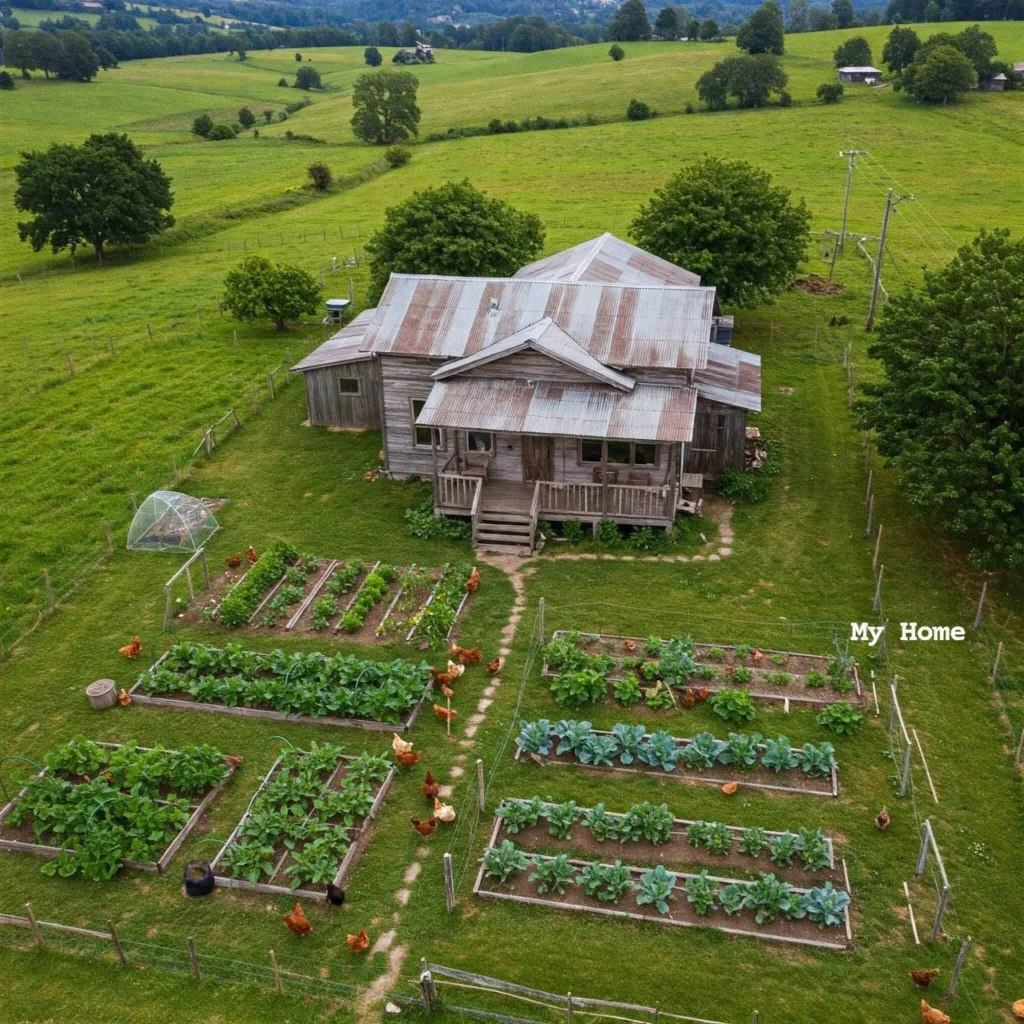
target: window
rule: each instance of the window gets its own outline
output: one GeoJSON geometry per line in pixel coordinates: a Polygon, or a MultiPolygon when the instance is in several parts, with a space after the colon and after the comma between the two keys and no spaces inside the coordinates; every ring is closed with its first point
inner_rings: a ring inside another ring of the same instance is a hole
{"type": "Polygon", "coordinates": [[[414,441],[415,446],[429,448],[434,444],[439,448],[443,448],[443,437],[440,430],[426,426],[417,426],[416,421],[426,404],[425,400],[411,399],[411,405],[414,441]]]}
{"type": "Polygon", "coordinates": [[[493,435],[491,432],[467,431],[467,447],[469,451],[489,452],[493,452],[493,435]]]}
{"type": "Polygon", "coordinates": [[[361,392],[361,383],[358,378],[346,377],[338,377],[339,392],[343,395],[359,395],[361,392]]]}
{"type": "Polygon", "coordinates": [[[639,442],[634,444],[634,451],[633,464],[638,465],[653,466],[657,464],[657,447],[655,443],[641,443],[639,442]]]}
{"type": "Polygon", "coordinates": [[[617,441],[613,440],[607,442],[607,462],[613,464],[630,464],[631,446],[629,441],[617,441]]]}
{"type": "Polygon", "coordinates": [[[600,463],[602,460],[602,441],[583,440],[581,443],[581,461],[585,463],[600,463]]]}
{"type": "Polygon", "coordinates": [[[602,463],[602,454],[609,465],[657,466],[658,461],[658,451],[657,444],[652,442],[634,442],[618,440],[603,441],[583,439],[580,443],[579,454],[579,462],[587,464],[602,463]]]}

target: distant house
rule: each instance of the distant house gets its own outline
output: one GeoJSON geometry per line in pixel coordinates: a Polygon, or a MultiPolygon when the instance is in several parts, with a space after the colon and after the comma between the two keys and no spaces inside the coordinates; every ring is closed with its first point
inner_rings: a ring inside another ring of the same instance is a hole
{"type": "Polygon", "coordinates": [[[714,316],[715,288],[702,286],[698,276],[607,234],[524,267],[510,278],[472,278],[393,273],[377,307],[364,312],[293,368],[305,375],[310,424],[340,427],[381,426],[386,470],[393,478],[420,477],[433,480],[436,512],[471,517],[476,544],[529,553],[539,519],[670,526],[688,493],[727,468],[743,469],[747,413],[761,410],[761,358],[719,342],[718,331],[731,338],[732,320],[714,316]]]}
{"type": "Polygon", "coordinates": [[[882,71],[872,66],[847,66],[838,68],[838,78],[845,83],[874,85],[882,78],[882,71]]]}
{"type": "Polygon", "coordinates": [[[415,63],[424,64],[434,63],[435,59],[433,55],[431,46],[418,40],[414,50],[402,49],[398,50],[392,58],[393,63],[402,64],[411,64],[415,63]]]}
{"type": "Polygon", "coordinates": [[[83,0],[79,5],[83,10],[91,12],[101,12],[105,10],[104,4],[95,0],[83,0]]]}
{"type": "Polygon", "coordinates": [[[981,91],[1003,91],[1007,88],[1008,82],[1008,77],[1001,72],[995,75],[985,78],[979,80],[978,87],[981,91]]]}
{"type": "Polygon", "coordinates": [[[1024,75],[1024,60],[1019,62],[1014,62],[1013,66],[1013,70],[1015,74],[1019,74],[1024,75]]]}

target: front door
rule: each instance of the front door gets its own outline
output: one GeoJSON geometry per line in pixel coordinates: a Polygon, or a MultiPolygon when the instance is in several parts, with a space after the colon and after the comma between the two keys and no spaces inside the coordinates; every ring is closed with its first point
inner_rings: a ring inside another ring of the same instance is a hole
{"type": "Polygon", "coordinates": [[[525,481],[530,482],[541,480],[548,481],[553,480],[554,458],[554,439],[549,437],[522,435],[523,475],[525,481]]]}

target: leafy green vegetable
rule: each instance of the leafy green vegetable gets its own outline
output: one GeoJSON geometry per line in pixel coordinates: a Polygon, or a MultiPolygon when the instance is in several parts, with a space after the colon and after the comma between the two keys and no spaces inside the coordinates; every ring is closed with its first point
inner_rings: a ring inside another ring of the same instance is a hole
{"type": "Polygon", "coordinates": [[[844,701],[827,705],[816,717],[816,722],[836,735],[852,735],[858,731],[864,718],[863,714],[852,704],[844,701]]]}
{"type": "Polygon", "coordinates": [[[759,857],[767,845],[764,829],[759,827],[750,827],[743,830],[738,847],[739,852],[754,857],[759,857]]]}
{"type": "Polygon", "coordinates": [[[580,819],[580,810],[573,799],[560,804],[548,807],[542,812],[548,823],[548,830],[551,835],[557,838],[564,839],[570,838],[575,824],[580,819]]]}
{"type": "Polygon", "coordinates": [[[561,854],[554,857],[546,857],[539,855],[535,855],[532,861],[533,870],[528,877],[530,881],[536,881],[538,892],[542,894],[550,890],[554,890],[560,894],[564,894],[567,886],[575,879],[575,870],[569,862],[568,854],[561,854]]]}
{"type": "Polygon", "coordinates": [[[698,874],[688,878],[684,886],[688,901],[693,907],[695,913],[702,917],[715,907],[718,888],[709,880],[707,870],[701,870],[698,874]]]}
{"type": "Polygon", "coordinates": [[[516,741],[519,749],[525,753],[547,756],[551,750],[552,742],[552,733],[550,721],[546,719],[541,719],[534,722],[522,722],[520,733],[516,741]]]}
{"type": "Polygon", "coordinates": [[[509,840],[504,840],[499,847],[489,847],[480,859],[487,877],[496,878],[503,883],[507,882],[509,878],[528,867],[530,863],[524,853],[520,850],[509,840]]]}
{"type": "Polygon", "coordinates": [[[638,905],[654,905],[661,914],[669,914],[669,902],[675,900],[674,889],[676,879],[675,875],[667,871],[663,865],[659,864],[655,867],[646,871],[641,875],[636,894],[636,901],[638,905]]]}
{"type": "Polygon", "coordinates": [[[808,917],[821,929],[830,926],[838,926],[844,924],[846,909],[851,901],[847,891],[835,889],[831,882],[826,882],[824,886],[812,888],[803,898],[803,908],[808,917]]]}
{"type": "Polygon", "coordinates": [[[728,722],[750,721],[755,717],[756,709],[753,700],[750,695],[749,691],[723,688],[709,697],[709,704],[713,712],[728,722]]]}

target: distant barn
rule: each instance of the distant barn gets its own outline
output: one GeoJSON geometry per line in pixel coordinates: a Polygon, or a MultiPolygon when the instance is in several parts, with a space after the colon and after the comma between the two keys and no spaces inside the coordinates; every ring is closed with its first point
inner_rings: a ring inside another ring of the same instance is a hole
{"type": "Polygon", "coordinates": [[[847,66],[838,68],[838,78],[845,83],[874,85],[882,78],[882,71],[872,66],[847,66]]]}
{"type": "Polygon", "coordinates": [[[978,87],[981,91],[1003,91],[1007,88],[1008,82],[1008,78],[1004,73],[999,73],[995,75],[985,78],[979,80],[978,87]]]}

